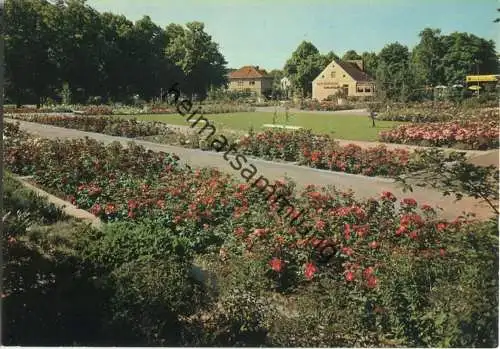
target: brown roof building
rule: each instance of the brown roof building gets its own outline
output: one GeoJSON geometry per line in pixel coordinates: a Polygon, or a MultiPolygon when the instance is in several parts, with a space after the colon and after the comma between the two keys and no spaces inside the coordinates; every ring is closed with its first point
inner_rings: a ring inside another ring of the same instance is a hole
{"type": "Polygon", "coordinates": [[[312,98],[321,101],[332,95],[334,95],[340,91],[347,97],[353,96],[358,97],[369,97],[374,95],[375,91],[375,80],[364,71],[363,61],[359,60],[346,61],[334,60],[312,81],[312,98]]]}
{"type": "Polygon", "coordinates": [[[228,87],[230,91],[243,91],[254,92],[256,95],[260,96],[270,91],[272,86],[273,77],[269,75],[264,69],[259,69],[259,66],[244,66],[239,69],[229,73],[229,87],[228,87]]]}

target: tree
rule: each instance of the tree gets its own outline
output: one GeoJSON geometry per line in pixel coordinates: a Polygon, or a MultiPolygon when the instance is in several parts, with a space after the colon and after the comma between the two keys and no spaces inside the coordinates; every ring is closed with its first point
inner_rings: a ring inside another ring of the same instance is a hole
{"type": "Polygon", "coordinates": [[[443,39],[441,36],[441,31],[437,29],[426,28],[419,33],[420,41],[414,49],[412,53],[412,64],[414,67],[416,74],[416,78],[420,86],[426,85],[435,86],[443,84],[445,80],[443,61],[445,50],[443,43],[443,39]]]}
{"type": "Polygon", "coordinates": [[[276,97],[281,97],[283,92],[281,86],[281,79],[285,76],[283,71],[278,69],[275,69],[271,71],[270,70],[269,75],[273,77],[272,88],[272,95],[276,97]]]}
{"type": "Polygon", "coordinates": [[[342,60],[346,61],[349,60],[359,60],[363,58],[354,50],[350,50],[346,52],[342,58],[342,60]]]}
{"type": "Polygon", "coordinates": [[[378,57],[376,53],[372,52],[363,52],[361,56],[361,58],[363,61],[363,66],[366,73],[375,78],[378,65],[378,57]]]}
{"type": "Polygon", "coordinates": [[[187,78],[181,85],[184,91],[191,94],[196,93],[204,97],[210,86],[217,87],[227,84],[226,69],[226,61],[219,49],[218,44],[212,41],[212,37],[204,31],[204,24],[200,22],[191,22],[186,24],[186,30],[181,26],[174,24],[169,25],[166,29],[166,35],[167,39],[165,52],[166,56],[180,68],[187,78]]]}
{"type": "Polygon", "coordinates": [[[378,64],[376,76],[377,88],[382,98],[386,98],[390,100],[398,99],[402,101],[406,101],[411,98],[415,87],[414,71],[410,66],[410,53],[407,47],[397,42],[385,46],[380,52],[378,56],[378,64]]]}
{"type": "Polygon", "coordinates": [[[320,55],[318,49],[310,42],[303,41],[292,54],[291,58],[287,60],[284,70],[286,75],[290,77],[292,84],[298,91],[303,98],[312,93],[312,82],[324,68],[325,58],[320,55]]]}
{"type": "Polygon", "coordinates": [[[39,1],[18,0],[20,1],[6,1],[5,6],[5,49],[6,71],[6,94],[18,105],[25,103],[35,103],[39,105],[43,96],[47,96],[57,84],[57,64],[52,45],[54,33],[47,20],[51,9],[48,3],[39,1]]]}
{"type": "Polygon", "coordinates": [[[327,54],[323,55],[322,54],[323,63],[322,61],[322,66],[325,67],[333,61],[335,60],[339,60],[340,59],[333,51],[329,51],[327,54]]]}
{"type": "Polygon", "coordinates": [[[497,74],[499,70],[498,62],[496,54],[495,43],[491,40],[487,40],[478,37],[472,34],[455,32],[443,38],[443,44],[445,51],[442,61],[444,68],[444,79],[447,84],[455,84],[463,81],[468,74],[497,74]]]}

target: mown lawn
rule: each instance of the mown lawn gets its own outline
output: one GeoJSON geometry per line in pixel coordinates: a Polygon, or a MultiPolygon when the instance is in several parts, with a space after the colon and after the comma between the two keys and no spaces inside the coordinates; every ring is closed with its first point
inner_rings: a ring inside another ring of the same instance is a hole
{"type": "MultiPolygon", "coordinates": [[[[332,114],[292,113],[289,120],[288,125],[299,126],[311,129],[315,132],[320,133],[331,133],[335,137],[340,139],[370,141],[377,141],[377,136],[380,131],[387,130],[401,123],[388,121],[377,121],[374,129],[372,123],[368,116],[352,114],[332,114]]],[[[213,121],[218,129],[224,129],[222,128],[247,131],[251,126],[256,130],[260,130],[264,124],[272,124],[273,117],[273,113],[261,112],[244,112],[242,113],[236,113],[205,115],[208,120],[213,121]]],[[[190,126],[180,114],[157,114],[155,115],[138,115],[130,116],[139,120],[154,121],[160,121],[169,124],[190,126]]],[[[279,113],[276,122],[278,124],[285,124],[285,117],[284,113],[279,113]]]]}

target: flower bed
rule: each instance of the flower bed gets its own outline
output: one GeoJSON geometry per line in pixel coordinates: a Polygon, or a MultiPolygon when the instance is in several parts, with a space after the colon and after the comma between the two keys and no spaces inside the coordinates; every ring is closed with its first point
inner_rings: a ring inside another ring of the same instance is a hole
{"type": "Polygon", "coordinates": [[[434,209],[426,205],[419,207],[413,199],[403,199],[401,209],[394,208],[395,196],[384,192],[379,199],[355,201],[351,193],[341,193],[331,189],[318,189],[311,186],[302,192],[294,195],[292,184],[278,181],[276,194],[288,198],[298,210],[305,209],[304,224],[300,227],[288,225],[277,203],[268,203],[259,189],[245,184],[238,184],[227,175],[208,169],[194,171],[179,167],[176,156],[144,150],[141,146],[131,145],[127,149],[116,143],[107,146],[90,139],[65,141],[25,138],[12,135],[17,131],[9,125],[8,138],[17,140],[8,142],[5,157],[6,167],[20,175],[33,175],[35,183],[67,199],[80,208],[88,210],[105,221],[150,219],[157,220],[190,240],[190,247],[196,250],[219,248],[223,245],[234,253],[257,253],[271,261],[271,269],[281,273],[285,264],[296,265],[305,279],[312,279],[316,273],[325,273],[348,282],[358,281],[369,287],[376,287],[375,270],[384,265],[373,260],[382,245],[419,251],[423,248],[430,253],[439,253],[444,247],[434,238],[437,233],[455,231],[461,222],[436,222],[434,209]],[[334,257],[345,263],[343,268],[334,274],[322,261],[334,257]],[[369,277],[364,277],[367,271],[371,270],[369,277]]]}
{"type": "Polygon", "coordinates": [[[383,142],[442,147],[458,147],[464,149],[473,149],[477,150],[496,149],[499,145],[499,125],[498,121],[492,121],[488,122],[482,121],[476,121],[462,122],[457,121],[445,123],[435,123],[419,125],[401,125],[389,131],[379,133],[379,140],[383,142]]]}
{"type": "Polygon", "coordinates": [[[437,104],[435,107],[428,106],[422,107],[415,107],[411,106],[390,108],[389,110],[383,111],[377,115],[377,119],[381,120],[410,122],[417,123],[440,122],[466,120],[482,120],[493,121],[498,120],[498,109],[496,108],[488,109],[466,108],[458,106],[446,107],[437,104]]]}
{"type": "Polygon", "coordinates": [[[290,132],[270,130],[242,138],[239,144],[239,151],[245,154],[271,159],[280,159],[288,161],[296,161],[301,165],[305,165],[310,167],[370,176],[392,176],[402,173],[410,160],[412,154],[406,150],[390,150],[383,146],[369,148],[365,148],[352,144],[341,146],[332,138],[327,135],[315,135],[309,130],[302,130],[290,132]]]}
{"type": "Polygon", "coordinates": [[[308,100],[300,103],[299,107],[301,110],[320,111],[328,111],[347,110],[351,110],[355,108],[352,105],[346,104],[339,104],[333,101],[322,101],[320,102],[316,100],[308,100]]]}
{"type": "Polygon", "coordinates": [[[120,136],[132,138],[143,136],[164,135],[171,132],[165,124],[158,122],[141,122],[134,119],[121,119],[110,116],[95,116],[63,115],[26,114],[25,114],[11,115],[13,119],[44,124],[54,125],[55,126],[76,129],[89,132],[93,132],[106,134],[114,136],[120,136]]]}

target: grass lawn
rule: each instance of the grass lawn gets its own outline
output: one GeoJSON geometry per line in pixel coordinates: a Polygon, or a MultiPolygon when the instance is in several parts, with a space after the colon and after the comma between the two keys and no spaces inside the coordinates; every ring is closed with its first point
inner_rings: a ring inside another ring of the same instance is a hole
{"type": "MultiPolygon", "coordinates": [[[[370,141],[376,141],[379,132],[390,129],[402,122],[382,121],[376,121],[376,127],[372,129],[372,123],[368,116],[347,113],[345,114],[332,114],[292,113],[289,120],[288,125],[299,126],[310,129],[318,133],[333,133],[334,137],[340,139],[370,141]]],[[[273,113],[263,112],[244,112],[240,113],[236,113],[205,115],[207,119],[214,122],[215,126],[219,129],[230,129],[246,131],[252,126],[256,130],[260,130],[264,124],[272,124],[273,113]]],[[[155,115],[138,115],[130,116],[139,120],[154,121],[160,121],[169,124],[190,126],[180,114],[157,114],[155,115]]],[[[285,124],[285,115],[279,112],[276,122],[278,124],[285,124]]]]}

